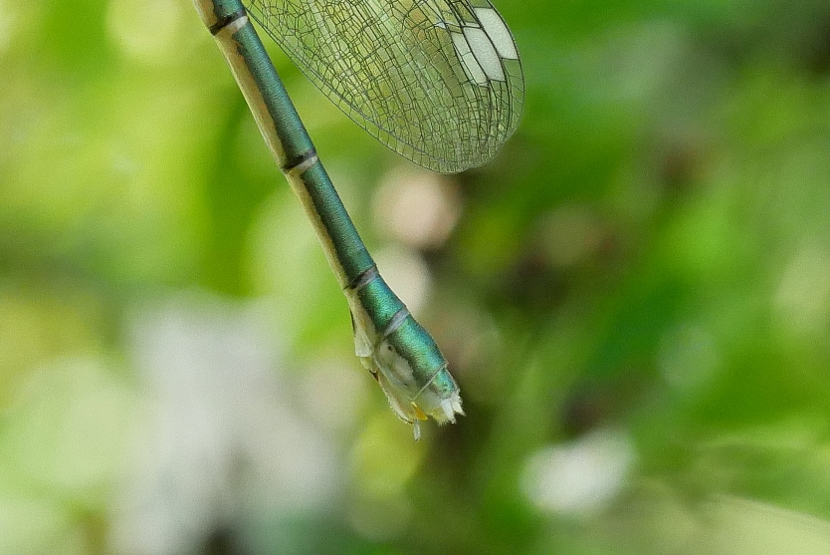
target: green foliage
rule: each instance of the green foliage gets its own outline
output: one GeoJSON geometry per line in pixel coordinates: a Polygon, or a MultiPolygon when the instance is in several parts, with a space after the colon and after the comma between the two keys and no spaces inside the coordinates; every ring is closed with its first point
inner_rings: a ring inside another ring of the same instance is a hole
{"type": "Polygon", "coordinates": [[[113,0],[0,2],[0,426],[0,553],[152,552],[135,514],[157,517],[158,552],[420,554],[824,553],[830,536],[830,155],[830,9],[825,1],[499,2],[498,7],[517,37],[527,80],[527,108],[519,130],[492,164],[439,182],[460,208],[448,237],[419,245],[389,230],[405,212],[383,212],[382,192],[403,174],[420,186],[432,179],[374,142],[314,90],[278,51],[274,58],[322,157],[384,272],[443,347],[463,392],[467,417],[413,444],[353,355],[345,302],[298,204],[276,169],[217,50],[187,0],[113,0]],[[188,474],[214,476],[191,489],[168,485],[188,474]]]}

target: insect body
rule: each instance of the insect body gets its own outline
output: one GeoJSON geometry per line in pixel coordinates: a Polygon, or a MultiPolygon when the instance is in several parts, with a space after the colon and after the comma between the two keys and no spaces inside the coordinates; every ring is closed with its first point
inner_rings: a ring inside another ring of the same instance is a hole
{"type": "Polygon", "coordinates": [[[384,282],[321,163],[311,141],[248,17],[249,13],[335,105],[383,143],[418,164],[436,171],[454,172],[488,162],[517,126],[524,96],[524,79],[515,42],[501,17],[487,0],[249,0],[195,0],[196,8],[221,49],[245,97],[269,149],[306,210],[349,305],[354,332],[356,354],[381,386],[395,414],[412,425],[417,440],[420,421],[431,417],[440,423],[455,422],[455,414],[463,414],[459,389],[435,341],[384,282]]]}

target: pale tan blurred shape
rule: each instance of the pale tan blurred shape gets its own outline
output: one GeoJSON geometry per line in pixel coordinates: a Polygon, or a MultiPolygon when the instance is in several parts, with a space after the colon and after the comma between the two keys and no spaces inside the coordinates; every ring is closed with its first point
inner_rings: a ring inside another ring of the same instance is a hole
{"type": "Polygon", "coordinates": [[[399,169],[388,173],[382,180],[374,200],[375,219],[382,230],[397,240],[411,247],[424,250],[439,248],[449,238],[461,214],[461,201],[452,179],[446,176],[426,171],[406,170],[399,169]]]}

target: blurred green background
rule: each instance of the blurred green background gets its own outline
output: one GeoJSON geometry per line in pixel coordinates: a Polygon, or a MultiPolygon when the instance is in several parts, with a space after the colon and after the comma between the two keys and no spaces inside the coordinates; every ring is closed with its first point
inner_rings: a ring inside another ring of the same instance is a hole
{"type": "Polygon", "coordinates": [[[301,208],[272,162],[221,56],[188,0],[0,0],[0,554],[574,554],[827,554],[830,550],[830,5],[824,0],[501,1],[497,5],[517,37],[528,83],[523,125],[492,164],[457,176],[430,175],[387,151],[330,105],[275,48],[275,61],[332,175],[387,280],[440,343],[462,388],[467,416],[454,426],[428,426],[417,444],[353,355],[348,310],[301,208]]]}

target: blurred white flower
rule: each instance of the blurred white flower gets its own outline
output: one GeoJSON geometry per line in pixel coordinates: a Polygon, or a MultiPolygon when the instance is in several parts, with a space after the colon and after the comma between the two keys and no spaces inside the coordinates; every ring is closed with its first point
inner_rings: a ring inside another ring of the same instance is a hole
{"type": "Polygon", "coordinates": [[[586,435],[568,444],[549,446],[533,454],[528,460],[523,473],[522,485],[526,496],[533,504],[544,511],[572,515],[587,515],[598,512],[607,506],[621,490],[634,460],[634,451],[627,436],[619,431],[601,430],[586,435]]]}
{"type": "Polygon", "coordinates": [[[294,408],[289,388],[277,378],[274,342],[256,309],[204,296],[189,296],[143,309],[137,314],[131,338],[135,362],[146,383],[151,400],[148,413],[149,427],[136,447],[136,469],[115,520],[114,548],[119,553],[159,554],[185,552],[201,545],[216,527],[240,521],[242,512],[294,515],[309,515],[327,509],[338,483],[336,451],[329,441],[294,408]]]}

